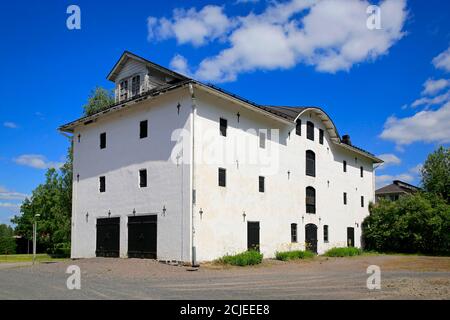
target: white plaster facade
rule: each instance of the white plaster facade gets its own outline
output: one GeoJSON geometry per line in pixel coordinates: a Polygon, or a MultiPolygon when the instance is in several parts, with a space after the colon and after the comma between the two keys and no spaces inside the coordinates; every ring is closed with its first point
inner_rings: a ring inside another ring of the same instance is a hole
{"type": "MultiPolygon", "coordinates": [[[[381,162],[376,157],[342,142],[331,120],[322,110],[315,108],[298,109],[298,119],[302,120],[302,135],[296,135],[296,122],[195,81],[180,76],[179,83],[156,95],[143,96],[115,106],[107,112],[80,119],[63,126],[59,129],[73,134],[74,166],[72,229],[72,258],[94,257],[96,249],[96,220],[102,217],[120,217],[120,257],[127,257],[128,239],[127,224],[129,215],[157,214],[157,259],[192,262],[194,249],[197,261],[208,261],[222,256],[247,250],[247,221],[260,222],[260,251],[267,257],[273,257],[277,250],[305,249],[305,226],[311,223],[317,226],[317,249],[320,254],[334,246],[347,246],[347,227],[355,228],[354,246],[361,246],[361,223],[368,214],[368,203],[374,200],[374,163],[381,162]],[[306,213],[305,192],[308,185],[316,189],[316,214],[306,213]],[[312,150],[315,154],[316,175],[312,177],[305,174],[305,150],[312,150]],[[148,169],[148,188],[139,188],[139,169],[148,169]],[[139,139],[139,122],[148,119],[148,138],[139,139]],[[306,139],[306,121],[314,123],[315,140],[306,139]],[[226,187],[218,186],[218,168],[226,168],[226,187]],[[227,137],[221,136],[219,130],[219,118],[227,119],[227,137]],[[107,138],[106,149],[99,149],[99,135],[105,131],[107,138]],[[265,148],[259,146],[259,131],[268,133],[265,148]],[[106,192],[99,193],[99,176],[106,176],[106,192]],[[178,145],[173,133],[183,128],[183,143],[178,145]],[[258,192],[258,176],[265,176],[265,191],[258,192]],[[291,242],[291,226],[297,224],[297,242],[291,242]],[[319,144],[319,129],[324,130],[324,144],[319,144]],[[328,242],[324,241],[323,226],[328,225],[328,242]],[[343,192],[347,192],[347,205],[343,203],[343,192]],[[347,161],[347,172],[343,172],[343,160],[347,161]],[[261,158],[264,162],[252,161],[251,157],[261,158]],[[364,207],[360,205],[364,195],[364,207]],[[360,175],[361,165],[365,171],[360,175]]],[[[126,52],[112,72],[116,83],[121,80],[120,73],[130,62],[141,74],[145,68],[137,68],[137,64],[147,63],[126,52]]],[[[150,74],[154,65],[147,65],[150,74]]],[[[168,74],[176,78],[178,74],[168,74]]]]}

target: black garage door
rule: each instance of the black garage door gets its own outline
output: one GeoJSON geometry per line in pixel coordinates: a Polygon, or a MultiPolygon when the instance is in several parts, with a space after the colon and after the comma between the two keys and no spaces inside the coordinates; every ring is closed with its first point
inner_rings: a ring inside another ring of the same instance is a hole
{"type": "Polygon", "coordinates": [[[146,215],[144,216],[137,216],[128,218],[128,256],[131,258],[144,258],[157,259],[157,215],[146,215]]]}
{"type": "Polygon", "coordinates": [[[101,218],[97,219],[97,228],[96,251],[96,257],[119,257],[120,220],[119,216],[115,218],[101,218]]]}

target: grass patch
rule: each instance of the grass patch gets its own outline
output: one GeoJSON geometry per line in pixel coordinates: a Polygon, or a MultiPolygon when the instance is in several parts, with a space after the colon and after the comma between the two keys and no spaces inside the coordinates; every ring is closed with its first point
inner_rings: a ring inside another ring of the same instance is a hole
{"type": "Polygon", "coordinates": [[[232,255],[226,255],[222,257],[217,260],[218,263],[223,264],[239,266],[244,266],[260,264],[261,263],[263,258],[263,254],[253,250],[249,251],[246,251],[238,254],[232,255]]]}
{"type": "Polygon", "coordinates": [[[301,259],[313,258],[315,254],[310,251],[306,251],[296,250],[294,251],[276,252],[275,256],[277,260],[286,261],[292,260],[301,259]]]}
{"type": "Polygon", "coordinates": [[[326,252],[325,252],[324,256],[331,257],[340,257],[355,256],[360,255],[364,252],[361,249],[353,247],[336,247],[330,249],[326,252]]]}
{"type": "MultiPolygon", "coordinates": [[[[32,262],[33,256],[32,254],[15,254],[11,255],[0,255],[0,263],[13,263],[28,262],[32,262]]],[[[36,257],[36,262],[50,262],[63,261],[67,259],[65,259],[57,258],[59,259],[53,258],[47,254],[37,254],[36,257]]]]}

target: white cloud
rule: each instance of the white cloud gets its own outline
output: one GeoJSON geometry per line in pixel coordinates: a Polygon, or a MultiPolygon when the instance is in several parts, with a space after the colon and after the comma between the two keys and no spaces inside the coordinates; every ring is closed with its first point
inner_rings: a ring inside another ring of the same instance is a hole
{"type": "Polygon", "coordinates": [[[450,91],[447,92],[442,94],[434,97],[423,97],[418,99],[413,102],[411,106],[414,107],[422,106],[423,105],[427,107],[435,105],[439,105],[444,103],[450,100],[450,91]]]}
{"type": "Polygon", "coordinates": [[[4,122],[3,125],[4,127],[14,129],[18,128],[18,125],[16,123],[12,122],[4,122]]]}
{"type": "Polygon", "coordinates": [[[381,154],[377,156],[377,157],[384,161],[384,162],[380,168],[384,168],[390,165],[398,165],[401,163],[401,159],[396,156],[397,155],[391,154],[381,154]]]}
{"type": "Polygon", "coordinates": [[[427,110],[421,111],[409,117],[401,118],[400,119],[393,116],[387,119],[384,126],[384,129],[380,136],[382,139],[394,141],[398,145],[406,145],[420,141],[432,143],[434,142],[441,143],[446,143],[450,142],[450,102],[447,102],[445,105],[436,110],[427,110]]]}
{"type": "Polygon", "coordinates": [[[424,84],[424,89],[422,93],[424,95],[431,95],[436,93],[449,86],[450,86],[450,81],[446,79],[437,79],[439,80],[428,79],[424,84]]]}
{"type": "Polygon", "coordinates": [[[190,73],[187,60],[182,56],[178,54],[174,56],[170,63],[170,67],[177,72],[184,75],[189,76],[190,76],[190,73]]]}
{"type": "Polygon", "coordinates": [[[208,41],[216,39],[222,36],[230,30],[232,23],[223,12],[223,7],[211,5],[207,5],[198,12],[194,7],[188,10],[180,9],[174,9],[172,19],[149,17],[147,21],[148,35],[148,40],[164,40],[172,37],[176,38],[179,44],[185,44],[190,43],[195,46],[199,46],[203,45],[208,41]]]}
{"type": "Polygon", "coordinates": [[[433,59],[433,63],[436,68],[446,70],[444,71],[450,72],[450,46],[448,49],[437,56],[433,59]]]}
{"type": "Polygon", "coordinates": [[[20,207],[20,204],[7,202],[0,202],[0,207],[9,208],[16,208],[20,207]]]}
{"type": "Polygon", "coordinates": [[[366,10],[370,3],[365,0],[293,0],[285,2],[271,2],[261,14],[252,13],[242,17],[226,17],[221,7],[207,6],[200,10],[176,10],[170,20],[165,18],[149,18],[149,39],[165,39],[173,37],[180,43],[191,43],[195,46],[202,45],[208,41],[220,38],[226,40],[228,47],[213,56],[204,58],[192,74],[199,79],[214,82],[233,81],[240,73],[258,70],[267,70],[291,68],[300,63],[314,66],[319,71],[332,73],[343,70],[347,72],[354,64],[373,60],[387,52],[404,34],[402,30],[407,16],[405,0],[385,0],[380,3],[382,28],[378,30],[369,30],[366,25],[367,15],[366,10]],[[219,21],[213,29],[204,17],[206,8],[214,13],[209,21],[219,21]]]}
{"type": "Polygon", "coordinates": [[[0,200],[23,200],[28,197],[29,197],[29,195],[17,192],[11,191],[4,187],[0,186],[0,200]]]}
{"type": "Polygon", "coordinates": [[[410,168],[409,172],[414,174],[416,175],[420,175],[421,173],[421,169],[422,171],[423,165],[421,164],[419,164],[415,166],[411,168],[410,168]]]}
{"type": "Polygon", "coordinates": [[[251,3],[255,4],[253,3],[257,3],[261,0],[236,0],[235,3],[236,4],[244,4],[251,3]]]}
{"type": "Polygon", "coordinates": [[[45,156],[37,154],[24,154],[14,159],[14,161],[18,164],[31,167],[33,168],[42,169],[55,168],[59,168],[64,164],[61,162],[56,162],[48,161],[45,156]]]}

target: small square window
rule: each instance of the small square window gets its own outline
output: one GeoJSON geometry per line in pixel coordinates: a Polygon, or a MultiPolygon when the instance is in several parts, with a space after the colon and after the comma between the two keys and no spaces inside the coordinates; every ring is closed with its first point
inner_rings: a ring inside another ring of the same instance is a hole
{"type": "Polygon", "coordinates": [[[106,183],[105,176],[100,176],[99,179],[99,191],[102,193],[106,191],[106,183]]]}
{"type": "Polygon", "coordinates": [[[312,122],[308,121],[307,124],[307,139],[314,141],[314,124],[312,122]]]}
{"type": "Polygon", "coordinates": [[[222,187],[226,187],[226,169],[222,168],[219,168],[218,171],[218,185],[222,187]]]}
{"type": "Polygon", "coordinates": [[[141,188],[147,187],[147,170],[145,169],[143,169],[139,171],[139,184],[141,188]]]}
{"type": "Polygon", "coordinates": [[[297,225],[296,223],[292,223],[291,226],[291,241],[292,243],[296,243],[298,241],[297,238],[297,225]]]}
{"type": "Polygon", "coordinates": [[[140,139],[142,139],[148,137],[148,120],[144,120],[140,122],[140,139]]]}
{"type": "Polygon", "coordinates": [[[319,129],[319,143],[323,145],[324,143],[324,131],[323,129],[319,129]]]}
{"type": "Polygon", "coordinates": [[[328,242],[329,241],[328,230],[328,225],[324,225],[323,228],[323,230],[324,242],[328,242]]]}
{"type": "Polygon", "coordinates": [[[227,135],[227,120],[223,118],[220,118],[220,135],[226,137],[227,135]]]}
{"type": "Polygon", "coordinates": [[[260,148],[261,148],[265,149],[266,143],[266,133],[264,132],[260,132],[259,135],[259,142],[260,148]]]}
{"type": "Polygon", "coordinates": [[[296,135],[302,136],[301,135],[301,126],[302,122],[301,119],[297,119],[296,122],[296,135]]]}
{"type": "Polygon", "coordinates": [[[265,191],[265,177],[261,176],[259,176],[259,192],[260,192],[264,193],[265,191]]]}
{"type": "Polygon", "coordinates": [[[105,149],[106,147],[106,133],[101,133],[100,136],[100,149],[105,149]]]}

